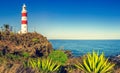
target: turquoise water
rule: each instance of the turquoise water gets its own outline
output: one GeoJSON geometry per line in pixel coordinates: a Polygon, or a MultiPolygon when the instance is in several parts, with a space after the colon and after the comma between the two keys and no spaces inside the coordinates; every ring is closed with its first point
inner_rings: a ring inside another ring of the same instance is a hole
{"type": "Polygon", "coordinates": [[[120,54],[120,40],[49,40],[52,44],[54,49],[58,49],[71,50],[71,51],[74,57],[75,56],[81,56],[87,53],[88,52],[92,52],[94,50],[95,51],[99,51],[100,53],[103,52],[106,54],[104,55],[108,57],[111,56],[115,56],[120,54]]]}

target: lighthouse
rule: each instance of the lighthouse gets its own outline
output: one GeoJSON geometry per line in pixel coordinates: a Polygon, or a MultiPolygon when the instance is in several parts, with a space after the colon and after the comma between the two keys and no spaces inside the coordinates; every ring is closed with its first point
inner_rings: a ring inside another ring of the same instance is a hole
{"type": "Polygon", "coordinates": [[[21,33],[27,33],[28,31],[28,25],[27,18],[27,14],[26,5],[24,3],[22,7],[22,10],[21,14],[22,12],[21,23],[21,33]]]}

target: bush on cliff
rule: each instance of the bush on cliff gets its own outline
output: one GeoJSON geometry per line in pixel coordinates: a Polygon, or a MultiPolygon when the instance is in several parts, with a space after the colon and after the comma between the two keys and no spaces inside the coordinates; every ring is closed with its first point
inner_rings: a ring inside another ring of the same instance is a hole
{"type": "Polygon", "coordinates": [[[34,38],[33,37],[32,42],[39,42],[39,39],[38,38],[34,38]]]}
{"type": "Polygon", "coordinates": [[[6,54],[5,57],[11,60],[15,60],[14,61],[21,58],[20,57],[19,55],[11,54],[6,54]]]}
{"type": "Polygon", "coordinates": [[[66,53],[65,55],[64,51],[60,50],[57,50],[53,51],[50,53],[48,57],[52,59],[54,61],[60,62],[61,64],[65,64],[68,59],[66,53]]]}
{"type": "Polygon", "coordinates": [[[31,57],[30,56],[28,52],[22,52],[23,53],[21,55],[25,58],[31,57]]]}

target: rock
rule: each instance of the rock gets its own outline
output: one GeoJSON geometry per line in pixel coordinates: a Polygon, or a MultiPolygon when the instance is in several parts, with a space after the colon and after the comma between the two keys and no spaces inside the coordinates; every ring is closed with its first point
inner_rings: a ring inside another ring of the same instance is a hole
{"type": "Polygon", "coordinates": [[[69,50],[65,50],[66,51],[64,51],[66,55],[67,53],[68,58],[72,58],[73,56],[71,51],[69,50]]]}
{"type": "Polygon", "coordinates": [[[109,61],[115,63],[115,66],[113,71],[115,72],[113,73],[120,73],[120,55],[112,57],[111,58],[110,56],[109,61]]]}
{"type": "Polygon", "coordinates": [[[120,68],[119,68],[115,70],[114,73],[120,73],[120,68]]]}
{"type": "Polygon", "coordinates": [[[115,64],[120,65],[120,56],[114,56],[116,57],[111,57],[108,59],[112,62],[117,63],[115,64]]]}

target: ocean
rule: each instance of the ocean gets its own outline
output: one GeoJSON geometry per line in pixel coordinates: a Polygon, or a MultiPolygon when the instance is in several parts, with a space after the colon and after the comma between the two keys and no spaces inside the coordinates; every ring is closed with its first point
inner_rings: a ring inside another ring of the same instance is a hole
{"type": "Polygon", "coordinates": [[[70,50],[72,53],[74,57],[75,55],[75,57],[84,55],[89,52],[91,53],[93,50],[100,53],[104,52],[105,56],[107,57],[120,55],[120,40],[49,40],[52,44],[54,49],[59,49],[70,50]]]}

